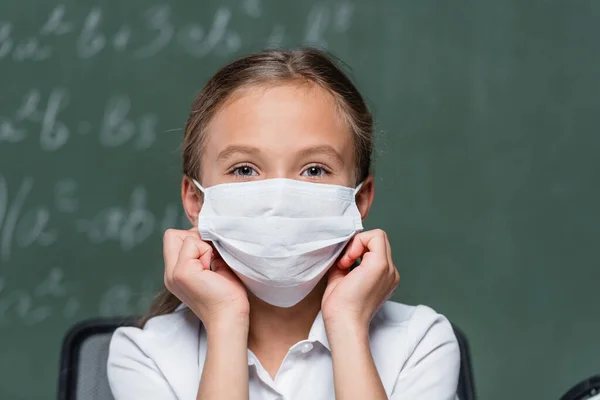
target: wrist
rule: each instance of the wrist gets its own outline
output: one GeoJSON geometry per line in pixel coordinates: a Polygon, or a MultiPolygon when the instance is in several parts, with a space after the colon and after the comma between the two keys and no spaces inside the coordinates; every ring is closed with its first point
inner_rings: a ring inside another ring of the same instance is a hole
{"type": "Polygon", "coordinates": [[[335,343],[345,344],[344,343],[356,345],[358,343],[368,343],[369,332],[369,328],[368,324],[362,323],[355,319],[349,318],[337,318],[324,322],[325,328],[328,339],[332,344],[333,347],[335,343]]]}
{"type": "Polygon", "coordinates": [[[240,334],[244,334],[247,336],[249,328],[249,315],[242,313],[221,313],[213,315],[205,321],[203,321],[208,334],[214,333],[217,336],[227,336],[240,334]]]}
{"type": "Polygon", "coordinates": [[[361,331],[368,330],[369,325],[369,321],[366,320],[366,318],[362,318],[358,313],[350,312],[341,312],[337,311],[334,313],[327,313],[323,312],[323,319],[326,329],[337,330],[337,329],[344,330],[352,329],[361,331]]]}

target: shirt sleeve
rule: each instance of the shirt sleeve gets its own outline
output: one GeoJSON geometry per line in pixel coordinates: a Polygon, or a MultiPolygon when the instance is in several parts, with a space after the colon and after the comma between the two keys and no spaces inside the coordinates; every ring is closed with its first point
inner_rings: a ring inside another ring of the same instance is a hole
{"type": "Polygon", "coordinates": [[[428,325],[425,330],[418,333],[415,337],[420,337],[414,349],[405,366],[400,373],[390,396],[390,400],[452,400],[459,399],[456,395],[460,365],[460,353],[457,341],[451,325],[446,318],[441,315],[437,314],[436,318],[428,325]]]}
{"type": "Polygon", "coordinates": [[[111,340],[107,368],[107,374],[111,390],[115,400],[176,400],[177,397],[156,365],[143,351],[135,339],[137,333],[142,333],[138,328],[120,328],[116,330],[111,340]]]}

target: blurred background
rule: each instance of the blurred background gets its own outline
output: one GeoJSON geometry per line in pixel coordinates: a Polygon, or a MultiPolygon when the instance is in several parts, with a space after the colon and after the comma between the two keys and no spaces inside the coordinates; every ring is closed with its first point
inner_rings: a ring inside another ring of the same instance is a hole
{"type": "Polygon", "coordinates": [[[464,330],[471,345],[476,385],[480,399],[556,399],[572,385],[600,370],[598,301],[600,260],[600,133],[600,3],[596,1],[508,0],[437,1],[365,0],[278,1],[274,0],[171,1],[135,0],[5,0],[0,3],[0,399],[37,400],[55,398],[61,340],[70,326],[86,317],[141,315],[162,283],[161,238],[165,228],[189,226],[180,206],[180,140],[193,96],[218,67],[240,55],[268,47],[320,46],[345,60],[377,119],[376,201],[366,227],[381,227],[389,233],[402,281],[393,299],[410,304],[428,304],[464,330]]]}

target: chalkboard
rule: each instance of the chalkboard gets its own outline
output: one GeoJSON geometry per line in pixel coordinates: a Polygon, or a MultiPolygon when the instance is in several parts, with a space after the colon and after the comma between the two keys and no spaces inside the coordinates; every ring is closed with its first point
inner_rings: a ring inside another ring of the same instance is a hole
{"type": "Polygon", "coordinates": [[[479,397],[492,400],[556,398],[575,382],[600,371],[598,302],[600,217],[600,120],[597,113],[600,106],[600,3],[596,1],[507,0],[435,1],[334,0],[285,2],[273,0],[171,1],[114,0],[76,1],[9,0],[0,2],[0,379],[0,398],[38,400],[55,397],[59,349],[65,330],[86,317],[141,314],[162,282],[161,237],[165,228],[188,226],[179,199],[180,169],[179,147],[185,119],[195,93],[219,66],[240,55],[268,47],[313,44],[331,51],[347,63],[356,81],[368,99],[377,119],[376,202],[366,227],[380,227],[388,231],[402,280],[394,300],[429,304],[464,329],[472,348],[479,397]]]}

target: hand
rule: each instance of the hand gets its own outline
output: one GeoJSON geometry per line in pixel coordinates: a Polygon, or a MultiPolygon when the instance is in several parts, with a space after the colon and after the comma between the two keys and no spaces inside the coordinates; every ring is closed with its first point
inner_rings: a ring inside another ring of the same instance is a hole
{"type": "Polygon", "coordinates": [[[222,319],[248,321],[249,305],[246,291],[243,285],[210,244],[202,241],[197,231],[193,228],[189,230],[180,230],[170,229],[165,232],[163,240],[163,252],[165,264],[165,272],[164,279],[166,288],[192,309],[208,328],[222,319]]]}
{"type": "Polygon", "coordinates": [[[398,272],[392,261],[391,248],[386,234],[383,230],[377,229],[369,231],[362,232],[353,237],[337,262],[333,265],[328,274],[328,282],[322,301],[322,314],[326,326],[341,321],[363,328],[368,328],[371,320],[378,310],[391,295],[399,283],[400,277],[398,272]],[[359,257],[362,263],[351,271],[349,269],[359,257]]]}

